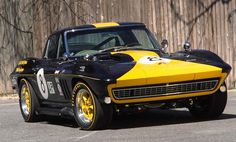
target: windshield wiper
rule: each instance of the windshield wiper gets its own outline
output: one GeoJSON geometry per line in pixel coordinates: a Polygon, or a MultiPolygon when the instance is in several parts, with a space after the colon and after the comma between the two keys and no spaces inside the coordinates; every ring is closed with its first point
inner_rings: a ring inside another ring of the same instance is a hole
{"type": "Polygon", "coordinates": [[[130,50],[143,50],[156,51],[160,51],[160,49],[156,48],[147,48],[137,47],[138,46],[142,46],[141,44],[137,43],[131,43],[129,44],[128,44],[120,46],[116,46],[109,48],[104,49],[97,51],[100,53],[106,52],[110,52],[115,51],[115,52],[119,51],[130,50]],[[136,47],[132,47],[133,46],[134,46],[136,47]]]}
{"type": "Polygon", "coordinates": [[[104,52],[113,51],[118,51],[132,49],[138,49],[138,47],[132,48],[129,47],[136,46],[143,46],[139,43],[130,43],[123,45],[119,46],[115,46],[113,47],[100,50],[99,51],[100,53],[104,52]]]}
{"type": "Polygon", "coordinates": [[[120,48],[123,48],[125,46],[116,46],[112,47],[104,49],[97,51],[100,53],[104,52],[115,51],[120,48]]]}

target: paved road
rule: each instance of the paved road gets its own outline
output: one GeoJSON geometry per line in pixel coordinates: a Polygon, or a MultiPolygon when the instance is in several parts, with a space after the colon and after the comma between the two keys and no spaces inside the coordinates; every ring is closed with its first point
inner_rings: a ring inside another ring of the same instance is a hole
{"type": "Polygon", "coordinates": [[[185,109],[162,111],[153,111],[143,114],[129,115],[120,117],[114,120],[109,129],[101,131],[83,131],[76,127],[75,122],[56,117],[48,118],[43,121],[35,123],[24,123],[19,110],[18,104],[16,100],[0,100],[0,142],[12,141],[23,142],[46,141],[44,142],[53,141],[77,141],[81,142],[86,141],[97,142],[101,141],[112,142],[118,141],[127,142],[158,142],[156,141],[165,142],[231,142],[236,141],[236,91],[234,92],[230,92],[227,106],[225,112],[218,120],[206,121],[195,121],[185,109]]]}

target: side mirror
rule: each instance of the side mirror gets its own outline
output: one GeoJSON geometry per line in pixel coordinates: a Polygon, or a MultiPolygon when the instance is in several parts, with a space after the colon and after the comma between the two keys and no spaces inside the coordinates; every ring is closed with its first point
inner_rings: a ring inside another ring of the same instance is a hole
{"type": "Polygon", "coordinates": [[[162,51],[164,51],[166,54],[166,50],[168,46],[168,41],[165,39],[163,39],[161,43],[161,47],[162,51]]]}
{"type": "Polygon", "coordinates": [[[183,46],[184,50],[187,52],[191,50],[191,43],[188,41],[186,41],[183,46]]]}

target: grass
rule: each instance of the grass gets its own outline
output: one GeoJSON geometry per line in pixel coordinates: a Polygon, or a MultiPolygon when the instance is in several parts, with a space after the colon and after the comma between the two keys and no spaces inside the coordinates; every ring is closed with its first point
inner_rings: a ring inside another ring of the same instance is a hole
{"type": "Polygon", "coordinates": [[[14,93],[1,93],[0,95],[0,99],[18,99],[18,95],[14,93]]]}

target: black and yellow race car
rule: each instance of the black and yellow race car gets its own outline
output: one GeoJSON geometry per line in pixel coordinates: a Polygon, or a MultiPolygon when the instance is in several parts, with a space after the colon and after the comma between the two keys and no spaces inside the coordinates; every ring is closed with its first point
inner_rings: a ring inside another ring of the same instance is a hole
{"type": "Polygon", "coordinates": [[[186,107],[194,117],[201,118],[215,118],[222,114],[227,101],[227,88],[224,81],[232,68],[218,56],[210,51],[202,50],[192,50],[189,43],[184,44],[184,50],[174,53],[166,53],[164,49],[168,45],[165,39],[160,45],[143,23],[119,23],[111,22],[109,23],[99,23],[69,28],[57,31],[49,36],[43,54],[42,58],[27,58],[20,61],[11,75],[13,87],[18,91],[20,107],[23,118],[27,122],[31,122],[37,120],[40,115],[48,115],[73,116],[80,127],[87,130],[105,128],[111,122],[113,114],[124,112],[130,109],[135,110],[139,110],[149,108],[167,108],[186,107]]]}

